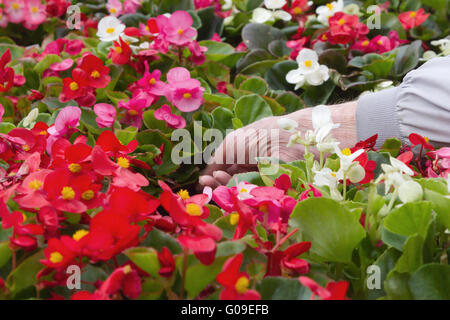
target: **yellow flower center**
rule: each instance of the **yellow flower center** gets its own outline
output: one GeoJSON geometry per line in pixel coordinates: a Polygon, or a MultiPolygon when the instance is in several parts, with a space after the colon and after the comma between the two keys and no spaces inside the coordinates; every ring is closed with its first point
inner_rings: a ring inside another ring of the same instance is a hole
{"type": "Polygon", "coordinates": [[[87,191],[83,192],[81,196],[83,200],[88,200],[86,201],[93,199],[95,194],[93,190],[85,190],[87,191]]]}
{"type": "Polygon", "coordinates": [[[177,33],[180,35],[182,35],[184,31],[182,29],[178,29],[177,33]]]}
{"type": "Polygon", "coordinates": [[[81,229],[77,231],[73,234],[72,238],[77,241],[78,241],[88,234],[89,232],[89,231],[81,229]]]}
{"type": "Polygon", "coordinates": [[[335,178],[336,178],[336,173],[333,172],[329,174],[335,178]]]}
{"type": "Polygon", "coordinates": [[[79,85],[74,81],[72,82],[71,82],[69,86],[72,91],[75,91],[79,89],[79,85]]]}
{"type": "Polygon", "coordinates": [[[184,93],[183,97],[186,99],[190,99],[192,97],[191,93],[184,93]]]}
{"type": "Polygon", "coordinates": [[[20,7],[19,3],[15,2],[11,4],[11,6],[13,10],[18,10],[20,7]]]}
{"type": "Polygon", "coordinates": [[[115,49],[115,50],[117,54],[121,54],[122,52],[122,48],[120,46],[116,46],[115,49]]]}
{"type": "Polygon", "coordinates": [[[81,171],[82,169],[81,165],[76,163],[70,163],[68,167],[71,172],[73,173],[77,173],[81,171]]]}
{"type": "Polygon", "coordinates": [[[334,6],[332,3],[327,3],[326,5],[327,7],[330,11],[333,10],[334,6]]]}
{"type": "Polygon", "coordinates": [[[361,44],[364,46],[368,46],[370,42],[367,40],[366,40],[361,44]]]}
{"type": "Polygon", "coordinates": [[[42,185],[43,184],[42,181],[38,180],[31,180],[33,181],[29,182],[29,188],[31,189],[38,190],[42,185]]]}
{"type": "Polygon", "coordinates": [[[63,257],[61,253],[55,251],[50,254],[50,259],[49,257],[50,262],[54,263],[58,263],[62,261],[63,259],[63,257]]]}
{"type": "Polygon", "coordinates": [[[429,138],[425,136],[423,137],[426,143],[429,143],[429,138]]]}
{"type": "Polygon", "coordinates": [[[300,7],[296,7],[294,8],[293,9],[293,13],[296,15],[298,15],[302,13],[303,12],[301,8],[300,7]]]}
{"type": "Polygon", "coordinates": [[[155,78],[151,78],[149,81],[150,86],[151,85],[154,85],[156,82],[155,78]]]}
{"type": "Polygon", "coordinates": [[[312,66],[312,61],[310,60],[306,60],[304,63],[305,67],[309,68],[310,67],[312,66]]]}
{"type": "Polygon", "coordinates": [[[131,109],[132,110],[128,110],[128,114],[132,116],[135,116],[139,113],[135,110],[131,109]]]}
{"type": "Polygon", "coordinates": [[[410,17],[413,18],[415,18],[417,16],[417,12],[413,11],[410,13],[410,17]]]}
{"type": "Polygon", "coordinates": [[[115,28],[109,27],[111,28],[107,28],[106,31],[106,33],[110,34],[115,32],[115,28]]]}
{"type": "Polygon", "coordinates": [[[43,130],[39,132],[39,135],[46,135],[47,133],[47,131],[43,130]]]}
{"type": "Polygon", "coordinates": [[[40,10],[36,7],[32,7],[31,10],[32,13],[36,13],[40,10]]]}
{"type": "Polygon", "coordinates": [[[236,283],[235,286],[236,291],[240,294],[244,294],[248,289],[249,285],[249,279],[245,276],[243,276],[239,278],[236,283]]]}
{"type": "Polygon", "coordinates": [[[100,77],[100,73],[96,70],[94,70],[93,72],[92,70],[91,77],[96,79],[100,77]]]}
{"type": "Polygon", "coordinates": [[[72,187],[67,186],[63,188],[61,192],[62,198],[65,200],[73,200],[75,196],[75,193],[72,187]]]}
{"type": "Polygon", "coordinates": [[[24,223],[27,219],[27,216],[23,213],[22,212],[23,221],[24,223]]]}
{"type": "Polygon", "coordinates": [[[130,167],[130,163],[128,159],[123,157],[119,157],[117,160],[117,164],[123,168],[127,169],[128,168],[130,167]]]}
{"type": "Polygon", "coordinates": [[[261,212],[266,213],[268,212],[268,207],[265,205],[261,205],[263,206],[259,206],[259,208],[258,208],[261,212]]]}
{"type": "Polygon", "coordinates": [[[26,144],[22,146],[23,150],[25,151],[29,151],[30,149],[30,147],[26,144]]]}
{"type": "Polygon", "coordinates": [[[378,45],[382,45],[383,44],[382,40],[378,40],[377,43],[378,45]]]}
{"type": "Polygon", "coordinates": [[[202,213],[202,208],[198,205],[194,203],[190,203],[186,205],[186,210],[189,215],[194,216],[201,216],[203,212],[202,213]]]}
{"type": "Polygon", "coordinates": [[[186,200],[190,198],[189,192],[187,190],[183,189],[181,189],[177,194],[184,200],[186,200]]]}
{"type": "Polygon", "coordinates": [[[249,191],[247,189],[243,188],[241,188],[240,193],[246,193],[249,191]]]}
{"type": "Polygon", "coordinates": [[[234,213],[230,214],[230,224],[232,225],[236,225],[239,221],[239,214],[237,213],[234,213]]]}
{"type": "Polygon", "coordinates": [[[352,153],[350,149],[348,148],[346,148],[342,150],[342,154],[348,156],[350,156],[352,153]]]}
{"type": "Polygon", "coordinates": [[[346,20],[342,18],[343,19],[341,19],[338,21],[339,25],[344,25],[346,22],[346,20]]]}
{"type": "Polygon", "coordinates": [[[116,8],[113,7],[109,9],[109,12],[113,14],[117,12],[116,8]]]}
{"type": "Polygon", "coordinates": [[[129,274],[132,270],[133,269],[129,266],[131,265],[126,265],[123,270],[124,274],[129,274]]]}

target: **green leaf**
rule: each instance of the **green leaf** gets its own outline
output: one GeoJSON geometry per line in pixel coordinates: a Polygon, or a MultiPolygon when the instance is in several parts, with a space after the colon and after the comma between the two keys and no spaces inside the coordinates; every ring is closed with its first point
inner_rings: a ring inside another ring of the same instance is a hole
{"type": "Polygon", "coordinates": [[[420,235],[416,234],[408,238],[406,242],[403,247],[403,252],[402,256],[398,260],[394,270],[395,270],[401,273],[411,273],[418,269],[422,265],[423,261],[423,251],[424,239],[420,235]]]}
{"type": "Polygon", "coordinates": [[[408,237],[391,232],[385,228],[384,224],[381,228],[381,240],[386,244],[400,251],[400,253],[403,249],[403,246],[405,242],[406,242],[408,237]]]}
{"type": "Polygon", "coordinates": [[[431,221],[433,204],[429,202],[424,201],[420,202],[416,202],[408,203],[393,211],[384,219],[384,226],[388,231],[408,237],[417,233],[424,239],[431,221]]]}
{"type": "Polygon", "coordinates": [[[215,281],[216,277],[220,272],[225,261],[226,261],[226,257],[222,257],[220,258],[216,258],[213,264],[206,266],[202,264],[197,264],[192,266],[187,269],[186,276],[185,287],[189,298],[194,298],[209,284],[215,281]]]}
{"type": "Polygon", "coordinates": [[[417,40],[408,45],[402,46],[397,49],[397,54],[393,70],[394,74],[398,76],[402,76],[409,72],[417,66],[419,62],[419,58],[421,57],[420,53],[422,42],[423,41],[417,40]]]}
{"type": "Polygon", "coordinates": [[[10,260],[11,256],[11,251],[9,248],[9,241],[3,241],[5,242],[0,242],[0,269],[10,260]]]}
{"type": "Polygon", "coordinates": [[[307,86],[303,89],[305,90],[303,97],[304,102],[308,106],[313,106],[322,104],[326,104],[326,103],[333,92],[336,86],[334,82],[331,79],[319,86],[307,86]]]}
{"type": "Polygon", "coordinates": [[[311,300],[312,292],[306,287],[301,285],[297,278],[293,279],[280,277],[267,277],[260,281],[257,285],[256,289],[261,295],[262,300],[311,300]]]}
{"type": "Polygon", "coordinates": [[[205,52],[205,56],[210,60],[215,61],[221,61],[223,60],[235,52],[234,47],[227,43],[208,40],[204,41],[199,42],[199,45],[208,48],[208,51],[205,52]]]}
{"type": "Polygon", "coordinates": [[[359,223],[359,215],[354,214],[337,202],[331,199],[323,198],[311,198],[306,200],[299,202],[294,209],[289,222],[290,225],[299,229],[302,234],[305,241],[311,241],[312,245],[310,252],[317,255],[326,261],[341,262],[346,263],[351,262],[352,252],[365,236],[366,232],[359,223]]]}
{"type": "Polygon", "coordinates": [[[48,54],[39,62],[34,66],[33,70],[39,74],[40,75],[42,75],[43,72],[50,67],[50,65],[54,63],[61,62],[62,60],[58,55],[52,54],[48,54]]]}
{"type": "Polygon", "coordinates": [[[160,268],[160,264],[158,259],[156,250],[152,248],[142,247],[136,247],[126,250],[124,253],[130,260],[140,268],[151,275],[155,277],[159,277],[158,272],[160,268]]]}
{"type": "Polygon", "coordinates": [[[306,106],[305,105],[301,99],[296,95],[292,92],[284,92],[276,98],[276,101],[286,109],[286,113],[291,113],[304,108],[306,106]]]}
{"type": "Polygon", "coordinates": [[[245,250],[246,247],[244,243],[240,241],[225,241],[218,244],[217,247],[216,257],[221,257],[225,256],[226,257],[237,254],[245,250]]]}
{"type": "Polygon", "coordinates": [[[227,129],[233,129],[233,125],[232,121],[233,117],[234,117],[233,112],[226,108],[222,107],[218,107],[213,110],[212,115],[212,116],[214,120],[214,128],[218,129],[225,135],[227,129]]]}
{"type": "Polygon", "coordinates": [[[1,123],[0,124],[0,133],[8,134],[11,130],[15,128],[15,125],[13,123],[7,122],[3,122],[1,123]]]}
{"type": "Polygon", "coordinates": [[[39,251],[25,259],[22,263],[20,263],[14,271],[12,271],[6,280],[6,286],[14,296],[19,293],[23,290],[27,288],[36,284],[37,281],[36,274],[45,267],[38,261],[44,258],[43,251],[39,251]]]}
{"type": "Polygon", "coordinates": [[[298,68],[298,64],[294,61],[289,60],[287,61],[279,62],[274,65],[267,71],[265,75],[265,79],[269,85],[271,89],[276,90],[288,90],[293,91],[295,85],[289,84],[286,80],[286,76],[289,71],[293,70],[298,68]]]}
{"type": "Polygon", "coordinates": [[[395,138],[390,138],[386,140],[380,150],[380,152],[388,152],[393,157],[397,157],[400,152],[401,146],[402,148],[402,143],[399,139],[395,138]]]}
{"type": "MultiPolygon", "coordinates": [[[[381,284],[383,284],[389,273],[395,266],[396,262],[400,256],[400,252],[393,248],[389,248],[382,253],[375,262],[374,265],[380,267],[380,280],[381,284]]],[[[380,289],[373,289],[368,291],[368,299],[373,300],[377,299],[386,295],[383,287],[380,289]]]]}
{"type": "Polygon", "coordinates": [[[264,95],[267,91],[268,89],[268,85],[264,79],[257,77],[252,77],[242,82],[239,88],[239,89],[253,92],[260,95],[264,95]]]}
{"type": "Polygon", "coordinates": [[[409,280],[409,285],[413,298],[419,300],[450,300],[450,266],[442,264],[427,264],[418,269],[411,277],[409,280]]]}
{"type": "Polygon", "coordinates": [[[168,234],[164,232],[157,229],[153,229],[148,235],[144,242],[141,244],[143,245],[154,248],[160,252],[164,246],[168,248],[173,254],[178,254],[182,252],[181,246],[175,238],[168,234]]]}
{"type": "Polygon", "coordinates": [[[274,115],[273,114],[270,107],[266,101],[259,96],[255,94],[241,97],[236,102],[235,108],[234,110],[237,118],[239,118],[245,126],[246,125],[252,123],[260,119],[267,117],[274,115]]]}
{"type": "Polygon", "coordinates": [[[431,201],[434,205],[434,210],[437,214],[437,221],[448,229],[450,229],[450,199],[434,191],[428,189],[424,189],[425,199],[431,201]]]}
{"type": "Polygon", "coordinates": [[[248,23],[242,31],[242,37],[243,41],[249,49],[268,49],[268,44],[275,40],[285,40],[286,38],[283,32],[276,28],[264,24],[252,23],[248,23]]]}
{"type": "Polygon", "coordinates": [[[138,131],[139,130],[135,127],[131,126],[124,129],[119,129],[115,130],[115,134],[119,141],[124,145],[126,145],[134,139],[138,131]]]}

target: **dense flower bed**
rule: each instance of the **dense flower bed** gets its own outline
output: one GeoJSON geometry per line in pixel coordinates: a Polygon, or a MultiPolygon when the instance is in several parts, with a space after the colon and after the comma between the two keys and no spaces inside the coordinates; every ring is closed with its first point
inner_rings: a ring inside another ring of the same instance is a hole
{"type": "Polygon", "coordinates": [[[293,132],[289,144],[300,144],[321,154],[318,160],[308,151],[302,160],[275,165],[266,158],[259,159],[259,171],[236,175],[228,185],[195,193],[199,172],[204,167],[193,160],[207,150],[211,143],[195,139],[213,127],[223,133],[272,115],[278,116],[308,107],[357,98],[363,91],[376,91],[400,83],[405,74],[427,60],[450,53],[447,1],[388,1],[370,8],[376,1],[332,1],[238,0],[80,1],[78,9],[65,0],[3,0],[0,11],[0,182],[0,299],[87,299],[449,299],[450,148],[433,149],[426,138],[412,133],[406,146],[398,139],[388,139],[380,149],[374,149],[377,136],[342,151],[333,137],[334,124],[326,106],[313,109],[313,131],[297,132],[295,123],[281,117],[278,122],[282,130],[293,132]],[[178,140],[171,135],[185,128],[190,135],[182,162],[173,160],[178,140]]]}

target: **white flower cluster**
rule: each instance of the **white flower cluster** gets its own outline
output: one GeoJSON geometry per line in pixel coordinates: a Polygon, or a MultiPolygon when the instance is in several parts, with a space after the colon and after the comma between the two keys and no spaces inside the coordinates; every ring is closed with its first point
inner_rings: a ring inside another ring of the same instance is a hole
{"type": "Polygon", "coordinates": [[[330,3],[325,4],[327,5],[320,6],[316,9],[317,19],[322,24],[327,26],[328,24],[328,19],[334,15],[335,13],[340,12],[344,10],[344,4],[343,0],[337,0],[339,1],[334,1],[330,3]]]}
{"type": "Polygon", "coordinates": [[[289,13],[283,10],[279,10],[288,2],[285,0],[264,0],[264,4],[266,8],[256,8],[253,12],[251,21],[257,23],[275,22],[277,20],[290,21],[292,17],[289,13]]]}
{"type": "Polygon", "coordinates": [[[325,65],[320,65],[318,61],[319,59],[317,53],[313,50],[305,48],[301,50],[297,57],[298,69],[295,69],[288,72],[286,76],[286,80],[288,83],[295,84],[295,90],[301,87],[306,83],[306,84],[314,86],[318,86],[322,84],[329,79],[329,68],[325,65]]]}
{"type": "Polygon", "coordinates": [[[450,54],[450,39],[446,38],[438,40],[436,40],[430,43],[434,46],[440,47],[439,48],[441,52],[438,54],[431,50],[424,52],[422,60],[427,61],[440,56],[449,56],[450,54]]]}

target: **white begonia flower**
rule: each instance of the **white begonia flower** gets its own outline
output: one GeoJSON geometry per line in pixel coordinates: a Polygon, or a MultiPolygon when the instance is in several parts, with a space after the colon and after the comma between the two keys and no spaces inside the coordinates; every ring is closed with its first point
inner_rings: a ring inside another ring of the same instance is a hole
{"type": "Polygon", "coordinates": [[[343,198],[337,187],[339,182],[339,178],[335,172],[334,172],[329,168],[323,168],[319,171],[317,171],[313,170],[314,176],[313,184],[319,187],[323,186],[327,186],[329,187],[332,198],[336,200],[342,200],[343,198]]]}
{"type": "Polygon", "coordinates": [[[306,146],[314,146],[321,152],[332,152],[339,143],[331,135],[331,131],[334,129],[339,127],[341,125],[333,123],[331,116],[331,113],[328,107],[324,105],[320,105],[312,108],[312,120],[313,130],[307,130],[303,137],[300,132],[298,132],[292,135],[287,146],[289,147],[295,144],[302,144],[306,146]]]}
{"type": "Polygon", "coordinates": [[[322,84],[329,79],[329,71],[328,67],[324,65],[320,65],[318,61],[318,57],[317,53],[313,50],[305,48],[301,50],[297,57],[298,69],[295,69],[288,72],[286,76],[286,80],[288,83],[295,84],[295,90],[301,87],[306,83],[313,86],[317,86],[322,84]]]}
{"type": "Polygon", "coordinates": [[[391,165],[385,164],[381,164],[384,174],[381,176],[385,183],[385,193],[388,193],[392,186],[397,189],[404,183],[410,179],[414,175],[414,171],[401,161],[395,158],[391,157],[390,159],[391,165]]]}
{"type": "Polygon", "coordinates": [[[413,180],[409,180],[400,185],[398,192],[400,200],[404,203],[412,202],[422,200],[423,196],[423,190],[420,184],[417,182],[413,180]]]}
{"type": "Polygon", "coordinates": [[[294,130],[298,127],[298,123],[295,121],[291,119],[287,118],[281,118],[277,120],[277,123],[278,127],[286,131],[290,132],[294,132],[294,130]]]}
{"type": "Polygon", "coordinates": [[[277,20],[289,21],[293,18],[289,13],[283,10],[279,10],[286,4],[286,0],[264,0],[264,4],[267,9],[263,8],[256,8],[253,12],[252,18],[252,22],[259,23],[273,22],[277,20]]]}
{"type": "Polygon", "coordinates": [[[332,16],[337,12],[343,11],[344,7],[344,3],[343,0],[337,0],[339,1],[334,1],[323,6],[320,6],[316,9],[317,19],[320,22],[324,25],[328,25],[328,19],[332,16]]]}
{"type": "Polygon", "coordinates": [[[441,51],[441,54],[439,55],[446,56],[450,55],[450,39],[445,38],[439,40],[431,41],[431,44],[434,46],[438,46],[441,51]]]}
{"type": "Polygon", "coordinates": [[[232,9],[233,4],[232,0],[224,0],[224,2],[222,6],[222,10],[226,11],[232,9]]]}
{"type": "Polygon", "coordinates": [[[105,42],[118,40],[119,36],[121,36],[126,27],[120,20],[113,16],[106,16],[99,21],[98,26],[97,36],[99,37],[101,41],[105,41],[105,42]]]}
{"type": "Polygon", "coordinates": [[[39,112],[38,108],[33,108],[25,118],[24,118],[22,123],[23,127],[28,128],[29,128],[33,127],[39,114],[39,112]]]}
{"type": "Polygon", "coordinates": [[[365,176],[365,170],[359,163],[354,161],[365,151],[363,149],[359,149],[352,154],[350,149],[341,150],[335,145],[335,152],[338,156],[340,160],[340,166],[339,170],[337,174],[338,178],[342,179],[345,177],[349,179],[353,183],[357,183],[363,180],[365,176]]]}
{"type": "Polygon", "coordinates": [[[423,53],[422,59],[419,59],[423,61],[428,61],[436,57],[438,57],[438,56],[434,51],[428,50],[423,53]]]}

